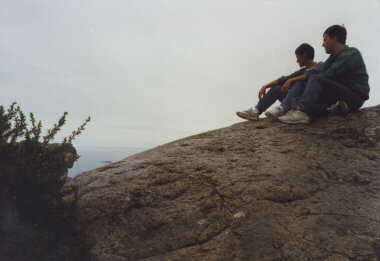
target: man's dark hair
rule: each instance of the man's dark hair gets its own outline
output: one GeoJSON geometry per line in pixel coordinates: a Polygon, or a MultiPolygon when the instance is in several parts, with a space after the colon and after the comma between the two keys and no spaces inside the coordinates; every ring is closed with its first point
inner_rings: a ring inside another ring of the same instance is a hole
{"type": "Polygon", "coordinates": [[[333,25],[326,29],[327,30],[323,33],[329,36],[331,38],[335,38],[336,36],[337,41],[343,44],[347,43],[346,42],[347,32],[344,26],[338,25],[333,25]]]}
{"type": "Polygon", "coordinates": [[[307,59],[313,60],[314,58],[314,48],[310,45],[306,43],[304,43],[299,46],[299,47],[296,48],[295,53],[296,54],[302,56],[306,54],[307,59]]]}

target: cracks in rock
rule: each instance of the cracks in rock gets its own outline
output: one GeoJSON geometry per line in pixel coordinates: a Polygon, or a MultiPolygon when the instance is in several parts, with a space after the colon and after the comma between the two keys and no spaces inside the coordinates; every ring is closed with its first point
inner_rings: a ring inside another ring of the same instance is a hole
{"type": "Polygon", "coordinates": [[[226,203],[227,200],[225,199],[231,199],[231,198],[225,195],[218,190],[217,185],[217,181],[208,176],[204,175],[200,175],[201,179],[203,179],[205,183],[207,183],[212,189],[210,196],[212,196],[216,195],[220,200],[220,204],[219,209],[222,210],[223,208],[226,209],[231,215],[233,212],[233,211],[226,203]]]}
{"type": "Polygon", "coordinates": [[[275,249],[279,252],[280,256],[280,260],[286,260],[285,254],[283,249],[283,245],[279,245],[274,242],[272,242],[272,246],[274,250],[275,249]]]}
{"type": "Polygon", "coordinates": [[[358,233],[352,229],[349,229],[348,231],[349,233],[357,238],[367,240],[367,241],[371,241],[373,245],[375,245],[379,242],[379,238],[375,236],[372,236],[367,233],[358,233]]]}
{"type": "Polygon", "coordinates": [[[354,261],[355,259],[349,255],[348,254],[337,251],[330,250],[326,248],[318,248],[321,250],[326,253],[327,253],[331,256],[332,255],[339,255],[344,257],[351,261],[354,261]]]}
{"type": "Polygon", "coordinates": [[[170,200],[175,200],[183,195],[188,191],[190,190],[190,187],[188,186],[184,186],[179,188],[173,189],[173,188],[168,190],[167,192],[163,194],[163,197],[170,200]]]}
{"type": "Polygon", "coordinates": [[[378,152],[377,154],[374,153],[372,154],[368,152],[363,152],[362,155],[363,156],[369,160],[372,161],[377,161],[379,158],[378,152]]]}
{"type": "Polygon", "coordinates": [[[153,177],[151,182],[149,182],[149,186],[155,187],[158,186],[167,185],[172,184],[183,179],[184,178],[179,177],[175,177],[177,176],[173,173],[170,173],[173,175],[160,176],[161,173],[159,173],[159,174],[154,177],[153,177]]]}
{"type": "MultiPolygon", "coordinates": [[[[339,185],[343,185],[360,186],[367,185],[371,183],[371,180],[367,177],[365,177],[370,175],[362,174],[355,172],[351,172],[347,174],[343,175],[338,171],[332,171],[330,172],[325,169],[319,162],[316,162],[316,168],[317,170],[321,170],[321,173],[318,173],[322,179],[329,183],[326,184],[327,187],[330,184],[339,185]]],[[[368,171],[362,170],[363,173],[367,172],[368,174],[368,171]]]]}
{"type": "Polygon", "coordinates": [[[98,172],[103,172],[110,169],[118,168],[121,166],[119,165],[114,165],[110,164],[110,165],[105,166],[98,169],[98,172]]]}
{"type": "Polygon", "coordinates": [[[261,198],[257,198],[257,200],[262,200],[271,202],[279,204],[283,204],[292,203],[292,202],[306,200],[313,197],[314,196],[318,193],[325,190],[327,188],[323,188],[319,187],[318,188],[312,191],[306,193],[302,195],[293,195],[289,193],[285,195],[274,195],[261,198]]]}
{"type": "MultiPolygon", "coordinates": [[[[303,235],[300,239],[308,243],[313,247],[320,250],[322,252],[328,253],[330,257],[331,256],[334,255],[338,255],[342,256],[346,258],[350,261],[356,261],[358,257],[359,258],[364,258],[362,257],[370,258],[374,258],[376,253],[372,254],[362,255],[350,255],[344,252],[334,250],[330,250],[329,248],[320,246],[320,242],[316,242],[312,240],[306,239],[303,235]]],[[[369,259],[367,260],[371,260],[373,259],[369,259]]]]}
{"type": "MultiPolygon", "coordinates": [[[[273,248],[279,251],[281,258],[280,260],[287,260],[285,254],[283,247],[284,249],[284,243],[280,242],[272,241],[272,244],[273,248]]],[[[294,238],[295,236],[293,234],[286,225],[281,223],[279,219],[278,218],[280,217],[275,217],[275,219],[278,225],[283,228],[283,230],[287,232],[288,234],[288,238],[294,238]]]]}
{"type": "Polygon", "coordinates": [[[378,223],[380,224],[380,220],[374,219],[367,216],[359,215],[354,215],[341,213],[327,212],[323,213],[322,211],[321,213],[315,212],[311,212],[309,213],[305,213],[304,216],[310,215],[311,216],[315,216],[319,215],[326,216],[335,216],[350,217],[361,218],[366,219],[373,222],[378,223]]]}
{"type": "Polygon", "coordinates": [[[319,161],[314,161],[316,165],[317,170],[321,170],[321,172],[325,175],[321,175],[324,179],[329,180],[335,180],[336,178],[336,177],[330,174],[322,165],[319,161]]]}
{"type": "Polygon", "coordinates": [[[208,237],[203,240],[199,240],[195,242],[192,242],[180,247],[166,251],[167,252],[160,253],[156,255],[148,256],[142,256],[137,259],[138,260],[144,260],[148,258],[150,258],[162,256],[188,248],[194,247],[196,246],[203,247],[201,246],[211,241],[220,235],[232,226],[230,225],[226,225],[226,226],[221,229],[222,230],[217,231],[208,237]]]}
{"type": "MultiPolygon", "coordinates": [[[[320,250],[320,252],[329,254],[329,256],[337,254],[345,257],[352,261],[352,257],[348,255],[348,254],[333,250],[329,250],[328,248],[322,247],[320,246],[320,242],[316,242],[312,240],[306,238],[306,235],[299,236],[295,235],[284,225],[279,222],[278,222],[280,226],[282,226],[289,234],[293,240],[293,241],[297,241],[300,240],[307,244],[309,247],[320,250]]],[[[281,246],[281,251],[283,251],[283,246],[281,246]]],[[[284,258],[283,255],[282,258],[284,258]]]]}
{"type": "Polygon", "coordinates": [[[230,225],[225,225],[221,230],[217,231],[208,237],[202,240],[192,243],[186,245],[180,248],[173,250],[176,251],[187,248],[198,245],[202,245],[205,244],[214,239],[220,235],[232,226],[230,225]]]}
{"type": "MultiPolygon", "coordinates": [[[[365,240],[372,242],[373,246],[373,253],[363,253],[359,254],[344,252],[345,248],[338,251],[335,249],[329,249],[329,247],[322,247],[319,240],[312,240],[307,238],[306,239],[307,235],[298,235],[290,230],[287,225],[282,223],[278,217],[276,217],[277,224],[288,234],[285,238],[292,238],[292,241],[295,242],[300,240],[304,242],[308,245],[308,248],[312,248],[317,249],[322,253],[327,253],[329,257],[335,255],[339,255],[346,258],[351,261],[355,261],[359,258],[363,258],[362,260],[373,260],[376,256],[379,260],[380,254],[380,247],[376,248],[377,247],[376,243],[378,239],[374,236],[361,236],[351,230],[352,234],[365,240]]],[[[356,215],[352,215],[341,213],[325,212],[327,213],[318,213],[317,212],[305,214],[308,215],[323,215],[351,217],[356,217],[365,218],[377,223],[380,221],[364,216],[356,215]]],[[[284,251],[284,246],[281,242],[274,245],[274,249],[275,248],[283,253],[284,251]]],[[[282,260],[286,260],[286,256],[281,255],[282,260]]]]}

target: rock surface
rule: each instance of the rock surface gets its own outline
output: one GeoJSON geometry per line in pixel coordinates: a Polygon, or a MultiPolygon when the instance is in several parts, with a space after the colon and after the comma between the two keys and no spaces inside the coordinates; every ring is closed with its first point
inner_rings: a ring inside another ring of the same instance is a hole
{"type": "Polygon", "coordinates": [[[364,109],[360,112],[343,116],[332,116],[320,119],[310,125],[300,125],[292,126],[263,119],[258,122],[244,122],[220,129],[185,138],[127,158],[119,162],[81,174],[67,184],[66,201],[74,200],[73,186],[78,200],[78,217],[90,243],[92,260],[107,261],[143,260],[147,261],[170,260],[320,260],[341,261],[380,260],[380,106],[364,109]]]}

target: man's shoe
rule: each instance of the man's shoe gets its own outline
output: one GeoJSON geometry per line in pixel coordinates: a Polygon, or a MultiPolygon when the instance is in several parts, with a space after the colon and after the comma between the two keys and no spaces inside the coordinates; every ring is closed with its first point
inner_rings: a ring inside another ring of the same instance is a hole
{"type": "Polygon", "coordinates": [[[332,105],[328,108],[327,109],[328,112],[333,115],[345,114],[349,113],[350,109],[348,105],[345,101],[342,100],[338,100],[335,104],[332,105]]]}
{"type": "Polygon", "coordinates": [[[289,124],[300,124],[304,123],[305,124],[310,123],[311,119],[307,114],[301,111],[297,110],[290,110],[289,112],[284,115],[278,118],[281,122],[289,124]]]}
{"type": "Polygon", "coordinates": [[[235,112],[237,113],[235,114],[241,118],[248,120],[254,121],[258,121],[259,117],[259,113],[253,112],[251,108],[250,109],[243,111],[235,112]]]}
{"type": "Polygon", "coordinates": [[[284,115],[286,113],[282,106],[278,106],[276,107],[271,110],[265,112],[266,117],[272,120],[278,120],[279,117],[284,115]]]}

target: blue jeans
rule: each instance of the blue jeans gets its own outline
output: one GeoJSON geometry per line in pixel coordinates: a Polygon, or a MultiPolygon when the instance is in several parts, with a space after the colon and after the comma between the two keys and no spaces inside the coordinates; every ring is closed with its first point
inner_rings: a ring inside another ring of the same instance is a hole
{"type": "Polygon", "coordinates": [[[327,108],[333,104],[335,104],[338,100],[342,100],[346,102],[351,112],[359,109],[363,104],[366,99],[360,94],[353,91],[349,88],[343,85],[331,80],[321,76],[317,75],[310,76],[303,93],[301,97],[291,106],[295,109],[301,110],[311,116],[318,116],[327,114],[327,108]]]}
{"type": "Polygon", "coordinates": [[[265,111],[274,103],[278,100],[281,101],[281,105],[285,110],[286,111],[290,109],[294,99],[302,94],[305,87],[306,83],[305,81],[297,81],[291,85],[291,87],[287,93],[282,92],[281,90],[281,86],[279,85],[272,87],[259,101],[256,107],[260,113],[264,112],[265,111]]]}
{"type": "Polygon", "coordinates": [[[292,105],[297,97],[300,97],[303,93],[304,89],[306,85],[306,81],[298,81],[293,84],[292,85],[284,99],[282,101],[281,105],[285,111],[287,111],[291,109],[292,105]]]}

